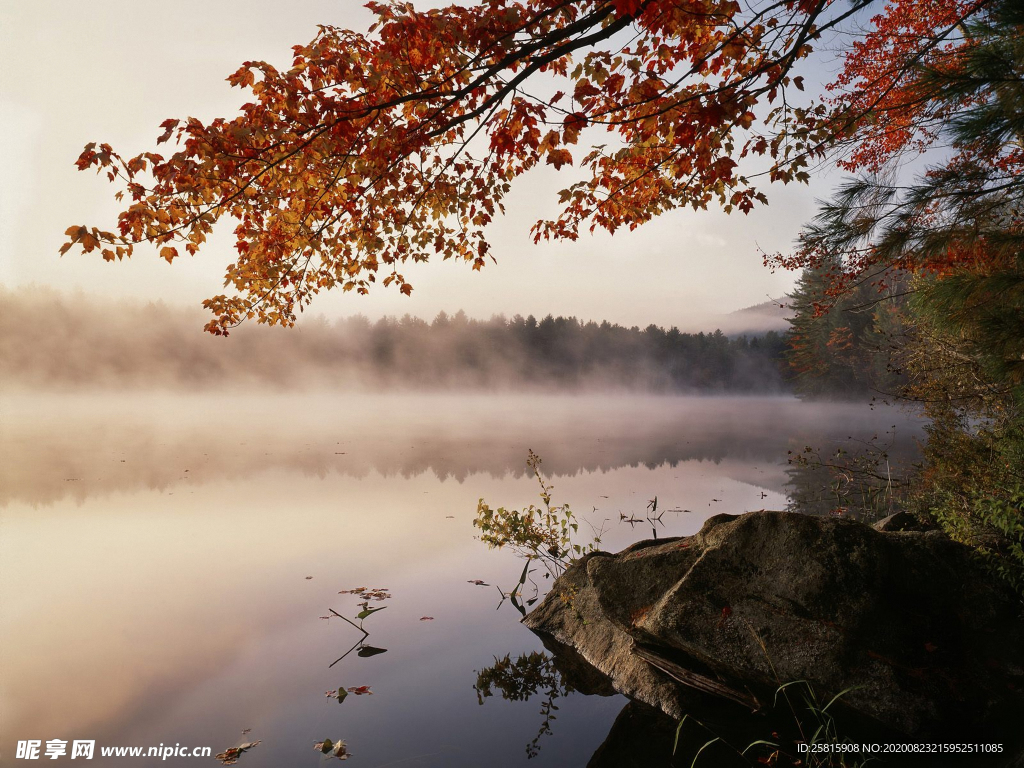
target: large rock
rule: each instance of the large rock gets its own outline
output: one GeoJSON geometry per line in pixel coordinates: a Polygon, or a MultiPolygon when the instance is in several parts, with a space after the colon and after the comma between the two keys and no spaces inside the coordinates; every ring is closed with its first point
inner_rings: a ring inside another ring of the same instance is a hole
{"type": "Polygon", "coordinates": [[[616,690],[678,719],[690,710],[694,687],[752,708],[771,699],[781,682],[810,681],[821,703],[850,688],[840,700],[859,718],[914,739],[1015,736],[1024,713],[1024,626],[1019,599],[992,579],[968,549],[935,532],[881,532],[854,521],[776,512],[756,512],[736,517],[722,514],[708,520],[699,534],[689,538],[641,542],[616,555],[599,552],[585,557],[559,578],[544,601],[524,620],[531,629],[574,648],[582,658],[609,677],[616,690]]]}

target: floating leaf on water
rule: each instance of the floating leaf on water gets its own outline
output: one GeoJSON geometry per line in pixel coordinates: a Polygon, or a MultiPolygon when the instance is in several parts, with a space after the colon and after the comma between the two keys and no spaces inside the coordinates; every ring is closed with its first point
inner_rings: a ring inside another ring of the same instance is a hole
{"type": "MultiPolygon", "coordinates": [[[[260,744],[260,740],[255,742],[245,743],[237,747],[230,748],[218,754],[214,757],[225,765],[232,765],[236,763],[241,755],[246,751],[260,744]]],[[[248,729],[244,732],[247,732],[252,729],[248,729]]]]}
{"type": "Polygon", "coordinates": [[[333,741],[329,739],[314,744],[314,749],[326,755],[330,755],[341,760],[347,760],[351,753],[348,753],[347,746],[343,740],[339,740],[333,741]]]}
{"type": "Polygon", "coordinates": [[[374,588],[359,587],[351,589],[343,590],[337,594],[354,594],[364,598],[379,601],[389,599],[391,596],[387,588],[374,588]]]}
{"type": "Polygon", "coordinates": [[[468,583],[473,584],[479,586],[491,586],[482,580],[475,579],[473,580],[468,580],[467,584],[468,583]]]}
{"type": "Polygon", "coordinates": [[[424,616],[419,619],[421,621],[433,621],[434,619],[433,617],[429,616],[424,616]]]}
{"type": "Polygon", "coordinates": [[[340,741],[335,743],[334,749],[330,753],[339,760],[347,760],[350,755],[344,742],[340,741]]]}
{"type": "Polygon", "coordinates": [[[357,614],[356,618],[361,620],[366,618],[374,613],[384,609],[387,607],[385,606],[374,608],[365,608],[357,614]]]}
{"type": "Polygon", "coordinates": [[[306,580],[310,580],[314,577],[310,576],[306,576],[305,578],[306,580]]]}
{"type": "Polygon", "coordinates": [[[372,691],[369,686],[365,685],[363,686],[356,686],[350,687],[346,690],[356,695],[372,695],[372,691]]]}
{"type": "Polygon", "coordinates": [[[387,652],[387,649],[364,645],[357,652],[358,657],[370,657],[387,652]]]}

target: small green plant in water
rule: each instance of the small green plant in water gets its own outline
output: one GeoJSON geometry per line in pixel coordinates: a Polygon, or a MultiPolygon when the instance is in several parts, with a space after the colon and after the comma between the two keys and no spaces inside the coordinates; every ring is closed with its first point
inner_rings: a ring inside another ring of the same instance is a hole
{"type": "Polygon", "coordinates": [[[568,504],[552,505],[552,486],[546,482],[540,471],[541,460],[532,450],[528,452],[527,464],[539,483],[541,490],[542,508],[532,504],[522,510],[493,509],[481,498],[478,503],[477,515],[472,525],[481,531],[480,539],[491,548],[508,547],[528,561],[519,585],[525,583],[530,563],[536,561],[544,565],[550,575],[557,576],[579,557],[597,549],[600,543],[600,533],[596,532],[590,544],[582,545],[575,540],[580,528],[568,504]]]}
{"type": "MultiPolygon", "coordinates": [[[[382,602],[391,598],[390,592],[385,588],[373,588],[359,587],[352,589],[339,591],[339,594],[348,594],[355,595],[363,599],[357,606],[362,609],[351,619],[339,613],[333,609],[328,609],[331,614],[341,619],[362,633],[362,638],[329,666],[333,667],[355,650],[360,657],[368,657],[384,653],[388,650],[368,645],[364,641],[371,635],[363,626],[364,620],[388,606],[370,607],[370,601],[382,602]]],[[[338,700],[343,701],[345,696],[337,695],[338,700]]],[[[329,620],[330,616],[324,616],[320,618],[329,620]]]]}

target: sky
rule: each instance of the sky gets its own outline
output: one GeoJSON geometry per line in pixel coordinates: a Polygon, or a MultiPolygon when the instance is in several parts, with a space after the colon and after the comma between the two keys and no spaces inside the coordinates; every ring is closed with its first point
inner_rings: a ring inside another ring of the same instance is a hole
{"type": "MultiPolygon", "coordinates": [[[[112,230],[116,215],[115,188],[93,172],[78,172],[73,164],[87,141],[106,141],[127,157],[154,148],[159,123],[169,117],[232,117],[246,97],[224,81],[245,60],[266,60],[282,69],[290,64],[291,45],[308,42],[323,23],[366,31],[372,16],[355,0],[308,0],[290,3],[265,0],[177,0],[173,4],[130,0],[36,0],[28,4],[4,0],[0,10],[0,282],[10,289],[34,285],[107,298],[195,305],[222,290],[224,267],[234,259],[229,224],[197,255],[166,264],[152,249],[139,248],[130,262],[107,264],[96,253],[57,255],[67,226],[84,224],[112,230]]],[[[770,205],[746,216],[717,210],[672,212],[633,232],[585,235],[577,242],[534,245],[529,236],[530,224],[555,212],[558,191],[569,183],[550,168],[541,168],[519,180],[506,202],[507,214],[492,225],[489,234],[497,262],[475,273],[465,264],[439,261],[402,269],[414,288],[412,298],[381,288],[364,297],[339,293],[318,296],[310,310],[332,317],[359,314],[372,318],[409,313],[429,320],[439,312],[462,309],[471,316],[556,314],[642,326],[652,323],[695,331],[719,314],[784,296],[797,279],[793,273],[770,274],[758,251],[786,251],[835,178],[815,178],[812,185],[768,188],[770,205]]]]}

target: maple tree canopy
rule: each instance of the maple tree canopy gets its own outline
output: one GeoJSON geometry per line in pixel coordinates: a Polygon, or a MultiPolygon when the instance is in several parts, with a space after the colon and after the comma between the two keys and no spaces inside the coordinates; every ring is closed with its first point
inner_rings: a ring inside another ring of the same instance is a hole
{"type": "Polygon", "coordinates": [[[435,256],[465,260],[478,270],[489,256],[486,228],[498,212],[513,180],[539,163],[573,168],[573,182],[560,192],[558,216],[533,226],[534,239],[577,238],[581,229],[636,227],[667,210],[716,204],[745,212],[767,200],[757,183],[807,181],[809,167],[841,144],[851,148],[841,158],[848,170],[878,171],[903,152],[925,146],[936,134],[935,127],[967,102],[939,104],[924,72],[957,62],[974,43],[965,24],[988,13],[993,0],[893,0],[849,50],[840,76],[825,95],[804,94],[798,66],[819,39],[840,33],[869,0],[754,0],[745,6],[734,0],[486,0],[477,5],[418,12],[410,3],[368,3],[377,20],[366,35],[326,25],[308,45],[295,46],[292,66],[284,72],[263,61],[245,62],[228,80],[252,95],[234,119],[164,121],[157,143],[173,142],[173,155],[146,152],[126,159],[106,144],[89,144],[77,162],[81,170],[95,167],[121,186],[116,198],[125,202],[115,232],[72,226],[61,254],[76,246],[110,260],[128,257],[139,242],[155,243],[166,260],[197,252],[222,216],[234,219],[237,257],[225,274],[236,295],[211,297],[204,304],[215,314],[207,329],[220,335],[247,318],[288,325],[317,292],[334,287],[364,292],[376,281],[411,292],[400,266],[435,256]],[[611,133],[605,145],[582,148],[579,139],[596,137],[595,129],[611,133]],[[737,171],[742,159],[765,166],[748,177],[737,171]]]}

